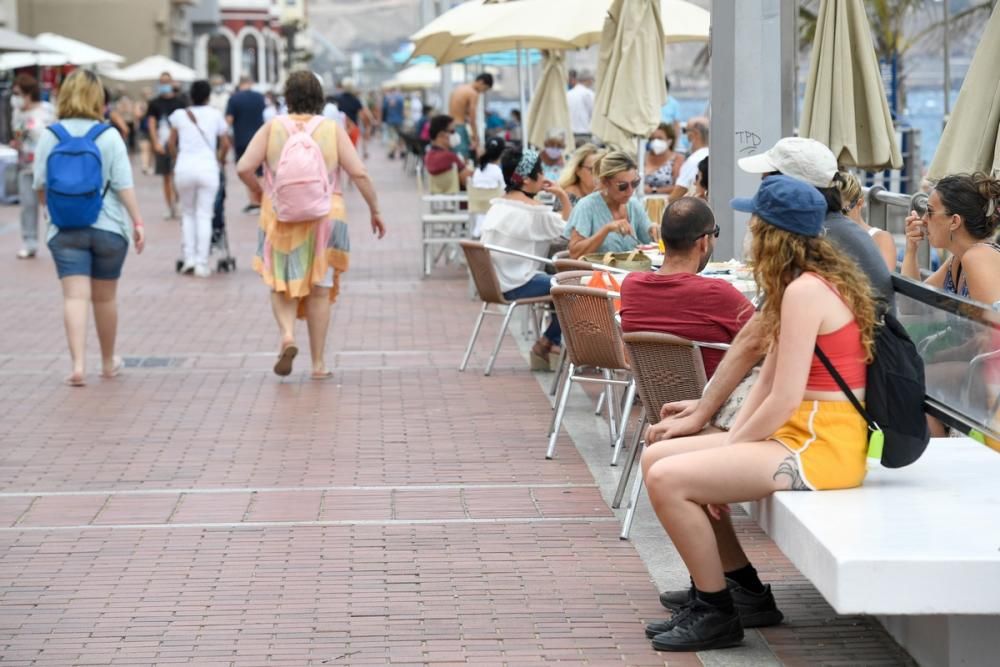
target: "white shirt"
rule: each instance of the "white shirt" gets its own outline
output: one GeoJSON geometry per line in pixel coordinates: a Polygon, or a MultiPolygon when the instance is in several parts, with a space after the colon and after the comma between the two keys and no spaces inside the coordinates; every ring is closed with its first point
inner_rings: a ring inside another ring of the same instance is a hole
{"type": "Polygon", "coordinates": [[[488,163],[484,169],[476,168],[472,176],[471,187],[486,189],[504,188],[505,184],[502,171],[498,164],[488,163]]]}
{"type": "Polygon", "coordinates": [[[689,189],[693,186],[696,175],[698,171],[698,165],[703,159],[709,155],[709,147],[704,147],[697,150],[688,157],[683,163],[675,185],[689,189]]]}
{"type": "Polygon", "coordinates": [[[595,94],[590,88],[578,83],[567,93],[567,97],[572,131],[576,134],[589,134],[591,130],[591,122],[594,106],[595,94]]]}
{"type": "MultiPolygon", "coordinates": [[[[550,206],[534,205],[498,198],[493,200],[482,224],[482,242],[537,256],[544,256],[550,243],[561,235],[565,223],[560,215],[553,213],[550,206]]],[[[501,288],[505,293],[523,285],[543,268],[538,262],[495,252],[492,257],[501,288]]]]}
{"type": "Polygon", "coordinates": [[[177,168],[181,170],[188,168],[218,168],[216,154],[219,136],[226,134],[228,126],[221,112],[210,106],[194,106],[175,110],[169,117],[170,126],[178,132],[178,151],[177,168]],[[188,110],[193,114],[197,122],[197,126],[189,119],[188,110]]]}

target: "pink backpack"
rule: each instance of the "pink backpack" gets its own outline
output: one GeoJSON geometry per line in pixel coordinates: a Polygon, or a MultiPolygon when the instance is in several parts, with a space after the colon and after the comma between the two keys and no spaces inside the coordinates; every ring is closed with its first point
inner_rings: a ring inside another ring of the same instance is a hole
{"type": "Polygon", "coordinates": [[[331,210],[331,196],[333,189],[322,151],[319,145],[311,135],[323,120],[323,116],[314,116],[303,128],[285,115],[275,117],[287,129],[288,137],[283,147],[273,176],[269,170],[271,196],[277,219],[285,223],[305,222],[327,217],[331,210]]]}

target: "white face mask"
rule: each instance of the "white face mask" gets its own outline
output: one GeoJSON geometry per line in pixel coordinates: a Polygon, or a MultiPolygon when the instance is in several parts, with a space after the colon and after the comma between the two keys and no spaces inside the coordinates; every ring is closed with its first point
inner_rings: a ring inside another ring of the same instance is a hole
{"type": "Polygon", "coordinates": [[[555,160],[559,159],[562,155],[562,149],[558,147],[545,147],[544,151],[546,155],[549,159],[555,160]]]}
{"type": "Polygon", "coordinates": [[[657,155],[661,155],[667,151],[669,147],[667,140],[658,139],[654,139],[649,142],[650,149],[653,153],[657,155]]]}
{"type": "Polygon", "coordinates": [[[456,132],[452,132],[449,136],[449,143],[452,148],[458,148],[462,143],[462,139],[460,135],[456,132]]]}
{"type": "Polygon", "coordinates": [[[10,99],[10,103],[13,110],[19,110],[23,108],[24,104],[24,100],[23,96],[19,95],[12,95],[10,99]]]}

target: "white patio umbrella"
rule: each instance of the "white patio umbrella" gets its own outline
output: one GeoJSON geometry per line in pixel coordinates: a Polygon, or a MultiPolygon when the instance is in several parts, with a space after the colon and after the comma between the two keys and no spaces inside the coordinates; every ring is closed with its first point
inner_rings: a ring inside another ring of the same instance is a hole
{"type": "Polygon", "coordinates": [[[160,55],[154,55],[141,60],[127,67],[121,69],[105,71],[101,74],[117,80],[131,82],[154,81],[164,72],[168,72],[176,81],[187,82],[194,81],[197,77],[197,73],[192,69],[182,64],[160,55]]]}
{"type": "Polygon", "coordinates": [[[984,171],[1000,178],[1000,69],[997,65],[1000,61],[1000,8],[995,9],[978,45],[965,78],[953,111],[948,121],[929,169],[928,177],[935,179],[951,174],[984,171]]]}
{"type": "MultiPolygon", "coordinates": [[[[397,88],[404,90],[417,90],[433,88],[441,83],[442,73],[440,68],[430,63],[418,63],[397,72],[392,78],[381,85],[382,89],[397,88]]],[[[458,76],[464,78],[464,67],[460,65],[452,65],[459,68],[458,76]]]]}
{"type": "Polygon", "coordinates": [[[41,33],[35,38],[38,42],[55,51],[66,55],[69,63],[80,66],[110,64],[120,64],[127,60],[123,56],[74,39],[53,33],[41,33]]]}
{"type": "Polygon", "coordinates": [[[828,146],[842,165],[871,169],[898,168],[902,166],[902,157],[897,142],[865,9],[861,0],[821,0],[802,114],[799,125],[800,136],[814,139],[828,146]]]}
{"type": "MultiPolygon", "coordinates": [[[[666,100],[664,81],[664,41],[659,2],[655,0],[614,0],[606,18],[600,45],[594,112],[591,127],[593,134],[615,148],[627,150],[638,140],[639,146],[660,121],[660,110],[666,100]]],[[[640,154],[639,164],[644,164],[640,154]]]]}
{"type": "Polygon", "coordinates": [[[547,133],[551,130],[561,130],[566,143],[566,151],[572,151],[576,148],[571,125],[567,97],[565,58],[563,51],[546,51],[544,55],[543,71],[533,95],[527,116],[528,142],[536,146],[543,146],[547,133]]]}
{"type": "Polygon", "coordinates": [[[17,32],[11,30],[0,28],[0,53],[13,52],[48,52],[52,50],[32,38],[17,32]]]}
{"type": "Polygon", "coordinates": [[[48,52],[8,52],[0,54],[0,71],[10,70],[25,67],[43,66],[44,67],[65,65],[70,62],[68,57],[64,53],[48,52]]]}
{"type": "Polygon", "coordinates": [[[414,43],[414,49],[410,57],[414,58],[424,55],[433,57],[438,64],[444,64],[475,55],[493,52],[494,49],[471,48],[463,46],[461,41],[473,33],[486,27],[506,13],[512,5],[520,4],[523,0],[509,4],[500,0],[468,0],[439,16],[411,36],[410,40],[414,43]]]}
{"type": "MultiPolygon", "coordinates": [[[[600,42],[605,18],[612,4],[612,0],[520,0],[511,4],[509,11],[489,22],[485,27],[472,33],[462,41],[462,46],[471,49],[506,50],[518,44],[525,48],[552,49],[567,49],[584,48],[600,42]]],[[[708,11],[684,0],[658,0],[663,39],[667,42],[705,41],[709,38],[710,16],[708,11]]]]}

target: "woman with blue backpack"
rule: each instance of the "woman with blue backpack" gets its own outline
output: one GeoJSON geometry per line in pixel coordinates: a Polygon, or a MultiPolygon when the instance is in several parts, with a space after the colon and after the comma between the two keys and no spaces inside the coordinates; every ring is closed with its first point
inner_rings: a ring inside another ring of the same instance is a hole
{"type": "Polygon", "coordinates": [[[119,373],[122,363],[114,353],[117,324],[116,289],[131,238],[138,254],[142,252],[145,239],[143,223],[135,194],[127,149],[121,136],[103,123],[105,96],[102,84],[93,72],[78,69],[64,80],[59,92],[57,112],[59,120],[41,135],[36,150],[34,166],[34,187],[49,213],[48,244],[63,288],[65,329],[73,368],[65,382],[72,387],[85,386],[85,346],[88,312],[92,306],[101,352],[101,377],[112,378],[119,373]]]}
{"type": "Polygon", "coordinates": [[[312,379],[323,380],[332,377],[324,356],[331,305],[338,295],[340,274],[348,269],[349,244],[346,211],[338,180],[339,169],[346,171],[368,204],[372,231],[381,239],[385,233],[374,186],[344,127],[321,115],[325,104],[321,81],[310,71],[297,71],[289,75],[284,92],[289,114],[277,116],[258,130],[236,166],[240,177],[250,190],[254,199],[261,201],[258,250],[253,265],[271,291],[272,308],[280,331],[280,345],[274,372],[280,376],[289,376],[298,349],[293,332],[296,316],[307,319],[312,364],[312,379]],[[265,188],[261,186],[254,172],[265,164],[265,188]]]}

